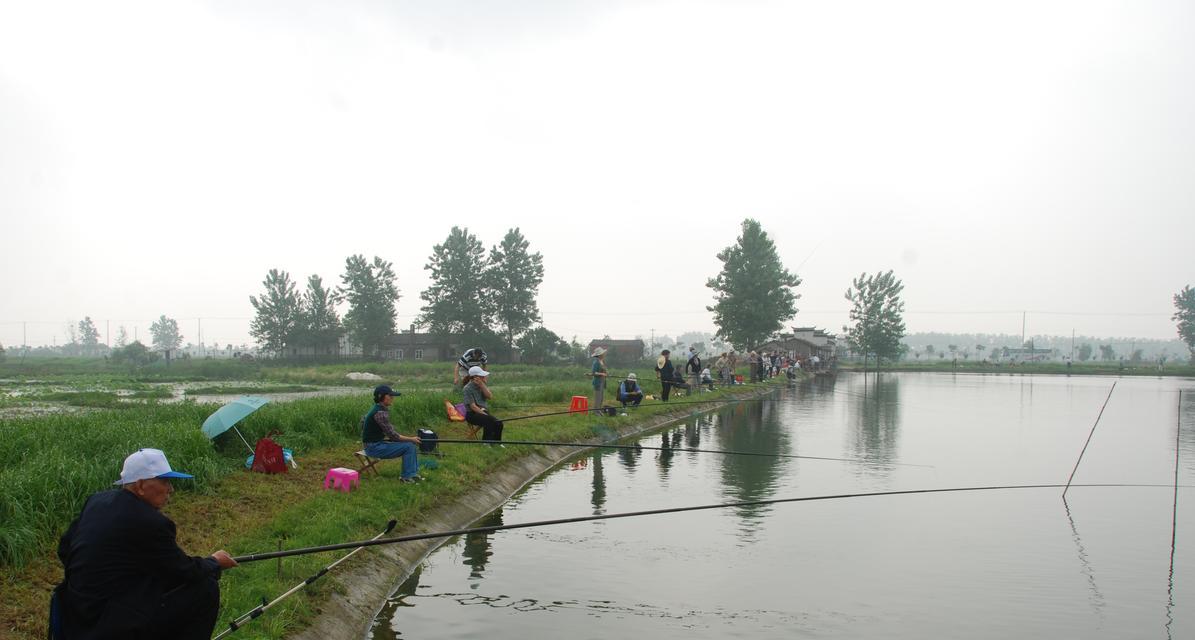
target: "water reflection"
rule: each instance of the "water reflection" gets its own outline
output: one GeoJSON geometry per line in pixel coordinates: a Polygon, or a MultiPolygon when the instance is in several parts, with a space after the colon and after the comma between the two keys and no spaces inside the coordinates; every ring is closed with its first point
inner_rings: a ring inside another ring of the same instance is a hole
{"type": "Polygon", "coordinates": [[[897,455],[897,446],[900,427],[900,380],[894,376],[865,376],[862,393],[857,393],[847,408],[851,414],[850,423],[854,428],[847,433],[852,440],[850,448],[856,456],[879,462],[881,466],[867,465],[869,469],[886,476],[890,468],[886,463],[893,462],[897,455]]]}
{"type": "MultiPolygon", "coordinates": [[[[790,433],[779,421],[771,403],[752,402],[739,404],[729,409],[720,411],[715,419],[719,428],[713,431],[718,448],[733,451],[770,453],[788,453],[792,450],[790,433]]],[[[763,500],[774,497],[789,460],[780,458],[726,455],[720,457],[722,482],[725,492],[736,501],[763,500]]],[[[736,508],[741,530],[748,542],[759,527],[764,515],[771,511],[770,505],[755,505],[736,508]]]]}
{"type": "Polygon", "coordinates": [[[394,640],[403,636],[400,630],[400,609],[414,607],[415,603],[407,600],[415,597],[424,566],[422,563],[415,567],[409,577],[400,584],[396,590],[387,600],[382,609],[372,622],[368,637],[374,640],[394,640]]]}
{"type": "Polygon", "coordinates": [[[617,454],[622,465],[629,470],[634,470],[637,464],[639,458],[642,454],[642,450],[636,447],[637,448],[629,448],[619,449],[617,454]]]}
{"type": "Polygon", "coordinates": [[[595,453],[592,458],[592,483],[591,502],[594,515],[600,515],[605,512],[604,508],[606,499],[606,486],[604,472],[602,464],[603,456],[599,453],[595,453]]]}
{"type": "Polygon", "coordinates": [[[667,479],[669,469],[671,469],[674,452],[673,447],[680,444],[681,432],[672,433],[674,432],[666,431],[661,434],[661,449],[657,457],[658,466],[661,479],[667,479]]]}
{"type": "MultiPolygon", "coordinates": [[[[492,549],[490,541],[491,532],[478,532],[465,534],[462,554],[463,558],[462,562],[470,568],[469,577],[478,580],[482,578],[487,562],[492,555],[492,549]]],[[[503,524],[503,511],[500,507],[472,526],[479,527],[499,526],[503,524]]],[[[474,582],[470,585],[475,590],[478,586],[478,582],[474,582]]]]}

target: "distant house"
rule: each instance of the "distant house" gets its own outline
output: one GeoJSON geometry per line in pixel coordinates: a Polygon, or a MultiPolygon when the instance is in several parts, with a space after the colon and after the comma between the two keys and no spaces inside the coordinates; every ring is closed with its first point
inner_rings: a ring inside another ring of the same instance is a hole
{"type": "Polygon", "coordinates": [[[624,340],[604,339],[590,341],[588,348],[588,354],[592,354],[597,347],[604,347],[607,351],[606,359],[607,363],[630,364],[640,361],[644,356],[645,345],[641,339],[624,340]]]}
{"type": "Polygon", "coordinates": [[[456,336],[414,332],[414,326],[410,330],[394,335],[382,345],[381,355],[386,360],[443,362],[457,359],[464,350],[460,346],[460,338],[456,336]]]}
{"type": "Polygon", "coordinates": [[[1054,359],[1058,353],[1056,349],[1027,347],[1023,348],[1012,348],[1006,347],[1001,350],[1000,357],[1003,359],[1009,359],[1018,362],[1027,362],[1044,361],[1054,359]]]}
{"type": "Polygon", "coordinates": [[[794,327],[792,333],[785,333],[759,347],[756,351],[765,352],[778,351],[792,358],[804,359],[816,355],[823,360],[827,360],[833,356],[836,345],[836,336],[814,327],[794,327]]]}

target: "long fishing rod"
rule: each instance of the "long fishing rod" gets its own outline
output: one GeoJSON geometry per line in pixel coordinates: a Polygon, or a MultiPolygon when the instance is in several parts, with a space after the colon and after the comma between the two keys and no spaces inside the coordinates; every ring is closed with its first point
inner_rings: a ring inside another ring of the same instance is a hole
{"type": "MultiPolygon", "coordinates": [[[[668,402],[660,401],[657,403],[653,403],[647,406],[671,406],[693,404],[705,404],[725,402],[757,402],[767,400],[753,398],[738,400],[723,397],[718,399],[689,401],[668,402]]],[[[534,414],[501,419],[504,423],[519,420],[532,418],[571,414],[584,414],[597,410],[594,408],[590,408],[584,411],[576,410],[567,410],[534,414]]],[[[612,405],[608,408],[617,408],[612,405]]]]}
{"type": "MultiPolygon", "coordinates": [[[[665,451],[765,457],[865,463],[874,462],[866,459],[826,457],[771,453],[691,448],[650,446],[634,444],[628,445],[601,443],[533,441],[489,440],[454,439],[437,439],[436,443],[463,444],[490,444],[573,447],[584,448],[596,448],[626,450],[650,450],[665,451]]],[[[897,466],[905,466],[929,468],[935,468],[931,465],[926,465],[907,463],[885,463],[897,466]]]]}
{"type": "MultiPolygon", "coordinates": [[[[322,552],[457,536],[479,533],[490,533],[508,530],[605,520],[708,510],[772,505],[776,504],[834,500],[854,498],[961,492],[1060,488],[1063,484],[1032,484],[908,490],[814,496],[733,502],[576,517],[510,524],[486,526],[408,535],[382,539],[350,542],[238,556],[233,559],[238,563],[243,563],[322,552]]],[[[1172,485],[1112,483],[1100,484],[1076,484],[1075,487],[1159,487],[1170,488],[1172,485]]]]}
{"type": "MultiPolygon", "coordinates": [[[[229,628],[214,637],[213,640],[217,640],[236,631],[248,622],[261,616],[264,612],[277,604],[284,599],[320,578],[332,569],[361,550],[365,546],[359,546],[349,553],[332,563],[321,569],[315,574],[305,580],[268,603],[263,600],[263,604],[229,622],[229,628]]],[[[396,519],[390,519],[384,531],[369,540],[374,543],[393,530],[397,523],[396,519]]]]}
{"type": "Polygon", "coordinates": [[[1116,381],[1114,381],[1091,429],[1088,437],[1082,449],[1070,476],[1066,484],[1062,495],[1065,498],[1066,493],[1070,486],[1075,474],[1097,426],[1116,386],[1116,381]]]}

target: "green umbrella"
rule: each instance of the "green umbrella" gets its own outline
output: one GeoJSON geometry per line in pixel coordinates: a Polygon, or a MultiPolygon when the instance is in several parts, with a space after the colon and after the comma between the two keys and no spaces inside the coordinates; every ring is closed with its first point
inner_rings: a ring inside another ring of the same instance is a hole
{"type": "Polygon", "coordinates": [[[244,396],[226,404],[208,417],[202,425],[202,433],[211,440],[231,428],[235,431],[252,453],[253,449],[234,425],[241,420],[269,402],[267,398],[248,396],[244,396]]]}

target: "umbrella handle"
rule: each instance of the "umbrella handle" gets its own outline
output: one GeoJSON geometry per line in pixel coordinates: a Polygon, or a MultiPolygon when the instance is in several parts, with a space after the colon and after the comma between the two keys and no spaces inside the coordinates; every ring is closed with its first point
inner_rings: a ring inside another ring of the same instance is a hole
{"type": "Polygon", "coordinates": [[[242,440],[247,448],[248,448],[251,454],[255,454],[255,450],[251,447],[247,441],[236,426],[234,424],[233,429],[242,440]]]}

